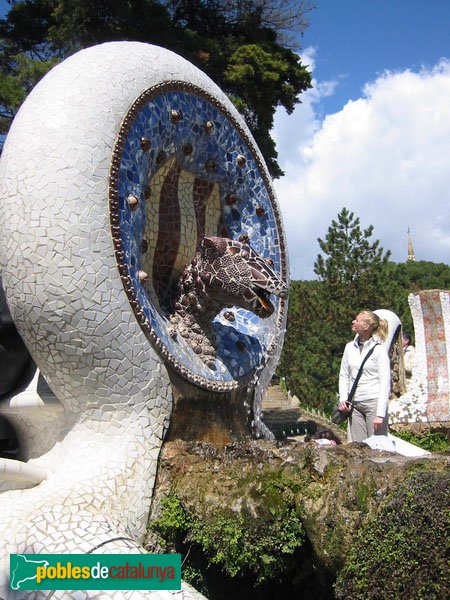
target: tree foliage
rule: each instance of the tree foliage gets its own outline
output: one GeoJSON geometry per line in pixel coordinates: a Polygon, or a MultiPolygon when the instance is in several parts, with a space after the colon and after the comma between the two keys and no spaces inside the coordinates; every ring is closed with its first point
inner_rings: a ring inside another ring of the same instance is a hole
{"type": "Polygon", "coordinates": [[[397,282],[400,288],[400,292],[392,300],[393,311],[399,316],[402,322],[404,330],[412,334],[414,329],[408,301],[408,297],[410,293],[417,293],[422,290],[439,289],[446,290],[450,290],[450,266],[443,263],[434,263],[427,261],[408,261],[404,263],[390,263],[389,268],[389,277],[397,282]]]}
{"type": "Polygon", "coordinates": [[[386,269],[391,251],[385,252],[379,245],[379,240],[372,241],[373,226],[361,230],[360,219],[344,207],[329,228],[324,240],[318,239],[319,245],[323,253],[318,255],[314,265],[314,270],[319,280],[323,281],[331,299],[339,301],[345,298],[350,310],[355,311],[359,307],[372,306],[376,301],[383,300],[384,291],[382,287],[386,285],[386,269]]]}
{"type": "Polygon", "coordinates": [[[326,331],[328,320],[323,285],[320,281],[293,281],[291,285],[287,329],[282,353],[278,369],[279,374],[285,376],[287,381],[287,386],[300,400],[304,404],[330,411],[334,403],[336,390],[332,390],[327,382],[330,372],[336,370],[335,358],[330,350],[329,340],[326,331]]]}
{"type": "Polygon", "coordinates": [[[56,64],[57,60],[53,59],[45,60],[33,59],[25,53],[19,53],[10,57],[7,72],[0,72],[0,104],[3,106],[3,110],[0,114],[5,120],[3,125],[8,126],[8,122],[14,117],[18,109],[27,95],[39,80],[56,64]]]}
{"type": "Polygon", "coordinates": [[[9,120],[14,116],[21,102],[39,78],[57,61],[82,48],[111,40],[133,40],[157,44],[173,50],[188,59],[208,74],[229,96],[246,120],[265,158],[272,175],[276,177],[283,174],[278,164],[275,144],[270,134],[276,108],[282,106],[290,114],[299,100],[299,95],[311,86],[311,76],[291,47],[292,33],[302,33],[307,25],[307,15],[312,6],[307,2],[292,3],[287,0],[115,0],[10,0],[11,9],[6,18],[0,21],[0,69],[3,94],[0,98],[0,116],[9,120]],[[31,70],[34,78],[28,77],[31,70]]]}

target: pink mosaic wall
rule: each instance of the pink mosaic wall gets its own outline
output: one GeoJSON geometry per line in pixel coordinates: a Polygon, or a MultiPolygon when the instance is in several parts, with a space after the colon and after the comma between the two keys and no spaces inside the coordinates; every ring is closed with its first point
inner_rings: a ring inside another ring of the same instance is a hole
{"type": "Polygon", "coordinates": [[[427,374],[428,398],[426,409],[427,421],[450,421],[449,369],[449,320],[450,316],[448,312],[450,292],[445,292],[437,290],[419,292],[419,296],[422,309],[425,343],[427,374]]]}
{"type": "Polygon", "coordinates": [[[412,377],[407,392],[397,399],[390,402],[389,407],[390,423],[427,423],[446,422],[450,421],[450,391],[449,387],[450,359],[450,290],[427,290],[414,294],[410,294],[408,299],[414,323],[415,345],[415,351],[412,377]]]}

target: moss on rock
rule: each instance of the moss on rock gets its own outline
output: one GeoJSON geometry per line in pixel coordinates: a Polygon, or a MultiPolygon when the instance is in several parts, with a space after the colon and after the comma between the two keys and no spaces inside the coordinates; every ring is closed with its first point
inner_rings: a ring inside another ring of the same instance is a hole
{"type": "Polygon", "coordinates": [[[396,488],[375,514],[370,517],[361,529],[350,552],[348,561],[337,579],[336,592],[337,599],[356,600],[378,600],[385,597],[394,600],[436,600],[450,597],[450,572],[448,566],[450,523],[449,514],[450,498],[449,471],[437,472],[421,469],[414,472],[396,488]]]}
{"type": "Polygon", "coordinates": [[[300,519],[292,505],[277,509],[276,513],[262,521],[256,520],[244,512],[236,513],[231,510],[218,510],[206,520],[194,513],[187,513],[176,493],[172,493],[162,501],[161,516],[152,523],[153,529],[159,533],[165,545],[175,548],[191,543],[196,544],[210,565],[217,565],[230,577],[249,575],[259,584],[266,580],[277,576],[285,570],[288,564],[287,557],[291,556],[304,542],[304,530],[300,519]]]}

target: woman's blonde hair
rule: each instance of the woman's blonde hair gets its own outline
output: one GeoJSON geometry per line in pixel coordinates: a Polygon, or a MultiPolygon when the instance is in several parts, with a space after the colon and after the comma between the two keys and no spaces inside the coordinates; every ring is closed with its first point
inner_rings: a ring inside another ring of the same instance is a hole
{"type": "Polygon", "coordinates": [[[388,335],[388,324],[387,320],[381,318],[376,314],[369,310],[363,310],[358,314],[361,314],[365,320],[371,327],[372,334],[376,333],[381,340],[385,341],[388,335]]]}

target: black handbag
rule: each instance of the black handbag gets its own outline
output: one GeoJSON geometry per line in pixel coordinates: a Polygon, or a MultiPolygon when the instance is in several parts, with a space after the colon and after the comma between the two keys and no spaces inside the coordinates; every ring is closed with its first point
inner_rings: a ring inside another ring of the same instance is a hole
{"type": "Polygon", "coordinates": [[[353,400],[360,377],[361,377],[364,365],[375,349],[375,347],[380,343],[376,343],[369,351],[363,360],[360,366],[347,399],[346,403],[350,405],[351,409],[348,411],[341,411],[337,405],[332,412],[331,420],[335,425],[340,425],[346,421],[349,417],[353,410],[354,406],[353,400]]]}
{"type": "Polygon", "coordinates": [[[351,409],[348,411],[341,411],[338,406],[335,407],[332,414],[331,419],[332,422],[337,425],[340,425],[346,421],[349,417],[353,409],[353,403],[349,403],[351,404],[351,409]]]}

